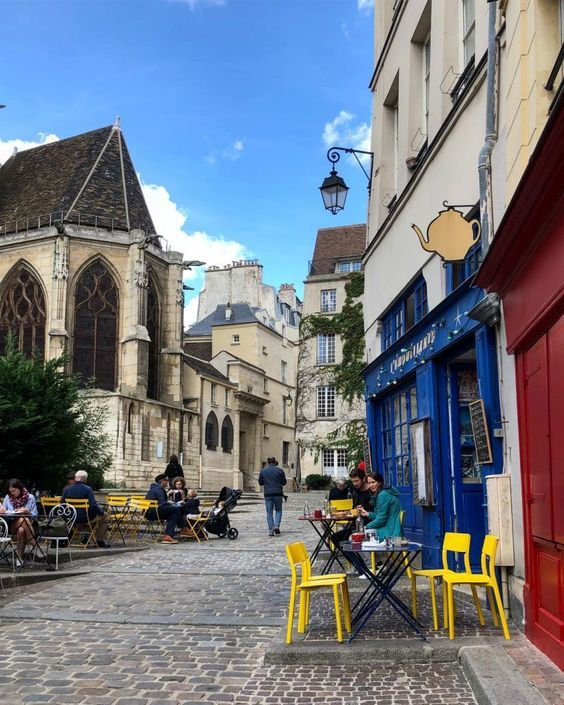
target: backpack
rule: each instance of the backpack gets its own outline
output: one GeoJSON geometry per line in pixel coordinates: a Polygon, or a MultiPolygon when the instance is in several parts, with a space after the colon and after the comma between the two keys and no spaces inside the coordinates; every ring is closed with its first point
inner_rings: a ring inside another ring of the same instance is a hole
{"type": "Polygon", "coordinates": [[[49,518],[40,520],[38,523],[41,535],[48,537],[55,537],[68,538],[68,531],[65,519],[61,517],[51,517],[49,518]]]}

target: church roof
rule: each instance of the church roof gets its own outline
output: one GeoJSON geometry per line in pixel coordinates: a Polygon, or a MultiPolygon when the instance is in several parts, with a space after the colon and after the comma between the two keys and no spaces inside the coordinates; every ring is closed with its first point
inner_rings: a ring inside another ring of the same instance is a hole
{"type": "Polygon", "coordinates": [[[13,154],[0,169],[0,234],[47,226],[64,214],[64,221],[115,230],[128,230],[137,228],[154,235],[155,229],[121,130],[117,124],[13,154]]]}

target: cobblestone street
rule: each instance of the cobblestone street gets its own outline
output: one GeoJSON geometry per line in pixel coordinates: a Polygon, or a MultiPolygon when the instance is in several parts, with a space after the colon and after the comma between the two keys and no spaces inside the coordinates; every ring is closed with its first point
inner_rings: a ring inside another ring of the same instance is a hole
{"type": "Polygon", "coordinates": [[[404,665],[391,669],[375,661],[354,668],[343,666],[276,666],[263,664],[264,651],[284,623],[289,578],[283,544],[303,537],[305,527],[296,520],[302,501],[298,495],[287,502],[282,537],[267,538],[262,504],[241,507],[232,516],[232,524],[240,530],[238,541],[212,539],[206,544],[157,545],[147,551],[80,561],[88,564],[88,574],[9,590],[0,603],[0,685],[5,705],[21,705],[29,703],[78,703],[86,705],[187,705],[206,702],[254,705],[258,703],[352,705],[376,702],[380,705],[472,704],[476,702],[464,675],[456,663],[404,665]]]}

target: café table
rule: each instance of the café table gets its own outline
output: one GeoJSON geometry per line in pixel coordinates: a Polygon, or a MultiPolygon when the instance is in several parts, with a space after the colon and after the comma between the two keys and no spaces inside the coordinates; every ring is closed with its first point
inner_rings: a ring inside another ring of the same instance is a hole
{"type": "Polygon", "coordinates": [[[423,640],[427,640],[422,630],[422,626],[415,617],[410,608],[398,595],[394,588],[402,577],[420,554],[423,546],[417,543],[411,542],[400,546],[392,545],[388,547],[377,542],[354,542],[348,541],[341,544],[343,555],[353,566],[358,573],[365,576],[368,582],[367,587],[352,608],[353,631],[349,639],[350,644],[365,626],[371,617],[383,603],[389,604],[399,617],[423,640]],[[380,568],[373,573],[369,563],[365,563],[364,556],[374,554],[380,557],[383,561],[380,568]]]}
{"type": "Polygon", "coordinates": [[[321,552],[325,547],[329,552],[329,557],[320,574],[328,574],[336,561],[345,573],[347,569],[340,559],[344,557],[339,542],[333,539],[337,530],[350,529],[356,520],[356,516],[350,515],[334,517],[330,516],[321,516],[313,514],[308,516],[299,516],[298,519],[302,521],[308,521],[318,535],[319,539],[317,544],[310,555],[311,564],[313,565],[321,552]]]}
{"type": "MultiPolygon", "coordinates": [[[[46,570],[54,570],[53,566],[50,565],[47,556],[41,547],[40,540],[47,528],[48,524],[41,530],[37,522],[37,518],[29,514],[24,514],[17,512],[3,512],[0,515],[8,524],[9,529],[12,520],[19,519],[24,520],[28,525],[36,545],[33,549],[39,552],[46,562],[46,570]],[[34,523],[36,524],[37,528],[34,528],[34,523]]],[[[25,554],[20,566],[14,566],[14,572],[19,574],[25,562],[26,557],[25,554]]],[[[8,561],[4,548],[0,554],[0,557],[8,561]]],[[[32,560],[33,552],[26,555],[32,560]]],[[[16,549],[12,545],[12,550],[16,549]]]]}

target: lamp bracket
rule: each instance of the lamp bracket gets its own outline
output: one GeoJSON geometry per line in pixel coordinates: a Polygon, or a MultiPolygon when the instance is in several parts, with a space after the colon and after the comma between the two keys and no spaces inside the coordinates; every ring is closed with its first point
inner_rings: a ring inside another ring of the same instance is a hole
{"type": "Polygon", "coordinates": [[[340,152],[347,154],[352,154],[361,168],[368,180],[368,189],[370,194],[371,184],[371,178],[373,166],[374,153],[370,151],[359,150],[351,148],[346,148],[338,146],[333,146],[327,152],[327,158],[332,164],[334,169],[335,165],[341,158],[340,152]],[[370,170],[368,173],[357,155],[368,155],[370,158],[370,170]]]}
{"type": "Polygon", "coordinates": [[[463,208],[472,208],[477,204],[449,204],[447,200],[443,200],[442,205],[446,208],[450,209],[463,208]]]}

